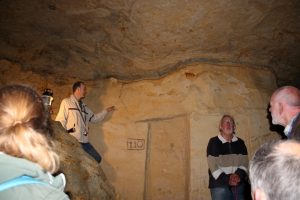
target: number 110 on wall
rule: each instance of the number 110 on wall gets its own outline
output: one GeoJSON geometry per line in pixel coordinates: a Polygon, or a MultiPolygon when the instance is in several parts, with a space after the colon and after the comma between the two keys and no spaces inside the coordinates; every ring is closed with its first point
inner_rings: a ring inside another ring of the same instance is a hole
{"type": "Polygon", "coordinates": [[[143,139],[138,139],[128,138],[127,141],[127,150],[144,150],[145,148],[145,140],[143,139]]]}

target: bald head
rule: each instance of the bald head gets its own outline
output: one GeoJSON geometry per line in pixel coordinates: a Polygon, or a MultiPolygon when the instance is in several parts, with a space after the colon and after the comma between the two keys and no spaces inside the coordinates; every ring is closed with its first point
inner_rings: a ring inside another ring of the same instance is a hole
{"type": "Polygon", "coordinates": [[[273,94],[271,98],[272,100],[272,98],[276,101],[285,102],[287,105],[295,107],[300,107],[300,92],[298,88],[291,86],[285,86],[278,88],[273,94]]]}
{"type": "Polygon", "coordinates": [[[272,123],[274,124],[278,124],[283,126],[287,126],[292,118],[300,112],[300,92],[298,88],[291,86],[285,86],[276,90],[272,95],[270,102],[270,107],[269,111],[271,112],[272,118],[272,123]]]}

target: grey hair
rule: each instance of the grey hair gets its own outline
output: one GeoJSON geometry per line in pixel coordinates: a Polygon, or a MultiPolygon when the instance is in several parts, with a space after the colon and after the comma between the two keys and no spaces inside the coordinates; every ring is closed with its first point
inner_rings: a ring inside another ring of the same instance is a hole
{"type": "Polygon", "coordinates": [[[300,172],[299,168],[300,164],[300,143],[294,140],[287,140],[285,141],[281,140],[279,141],[272,141],[264,144],[258,149],[250,162],[249,175],[251,183],[251,187],[252,193],[257,189],[261,190],[265,193],[267,200],[300,200],[300,192],[299,188],[300,182],[300,172]]]}

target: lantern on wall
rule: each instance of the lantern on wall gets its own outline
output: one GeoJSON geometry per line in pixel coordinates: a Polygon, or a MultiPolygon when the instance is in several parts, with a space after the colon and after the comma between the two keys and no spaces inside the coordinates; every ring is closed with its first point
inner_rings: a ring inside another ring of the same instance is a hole
{"type": "Polygon", "coordinates": [[[52,90],[47,88],[48,89],[45,89],[41,97],[42,97],[43,103],[47,111],[51,113],[51,107],[53,99],[53,92],[52,90]]]}

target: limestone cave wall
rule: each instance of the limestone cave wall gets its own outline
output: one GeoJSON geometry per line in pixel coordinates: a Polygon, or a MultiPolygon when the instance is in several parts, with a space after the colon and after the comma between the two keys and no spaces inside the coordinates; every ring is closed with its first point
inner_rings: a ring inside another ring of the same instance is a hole
{"type": "MultiPolygon", "coordinates": [[[[107,179],[107,189],[111,185],[114,189],[109,189],[111,196],[106,198],[135,200],[146,199],[196,199],[205,200],[209,199],[208,180],[206,156],[206,148],[209,138],[218,134],[219,120],[223,114],[230,114],[234,116],[236,121],[236,134],[244,140],[248,149],[249,159],[256,149],[265,141],[280,137],[277,133],[270,130],[270,126],[267,116],[268,102],[271,94],[277,86],[274,73],[266,69],[242,66],[222,66],[210,64],[194,64],[173,72],[159,79],[128,82],[120,81],[113,78],[95,81],[86,81],[88,92],[85,101],[94,112],[100,111],[106,107],[112,105],[116,106],[116,110],[101,123],[90,125],[90,141],[103,156],[103,161],[100,165],[107,179]]],[[[71,94],[71,87],[76,78],[66,79],[63,85],[54,75],[48,76],[42,76],[30,71],[22,71],[20,67],[7,61],[0,61],[1,68],[0,84],[17,83],[30,84],[41,93],[45,87],[50,88],[54,91],[53,113],[52,118],[57,114],[60,101],[71,94]]],[[[67,181],[75,187],[74,182],[78,183],[83,180],[92,183],[96,181],[94,174],[100,174],[93,169],[85,168],[86,174],[85,179],[78,179],[78,167],[72,171],[67,173],[67,181]]],[[[78,160],[66,159],[71,152],[64,152],[64,148],[59,150],[62,157],[64,167],[77,165],[78,160]]],[[[101,199],[90,192],[85,199],[101,199]]],[[[85,189],[89,191],[93,184],[88,184],[85,189]]],[[[88,160],[86,165],[94,165],[92,160],[88,160]]],[[[78,157],[86,157],[83,151],[78,157]]],[[[59,129],[59,125],[55,124],[55,131],[59,129]]],[[[59,147],[64,139],[60,139],[58,145],[59,147]]],[[[74,145],[70,148],[80,148],[74,145]]],[[[79,190],[83,188],[75,188],[79,190]]]]}

